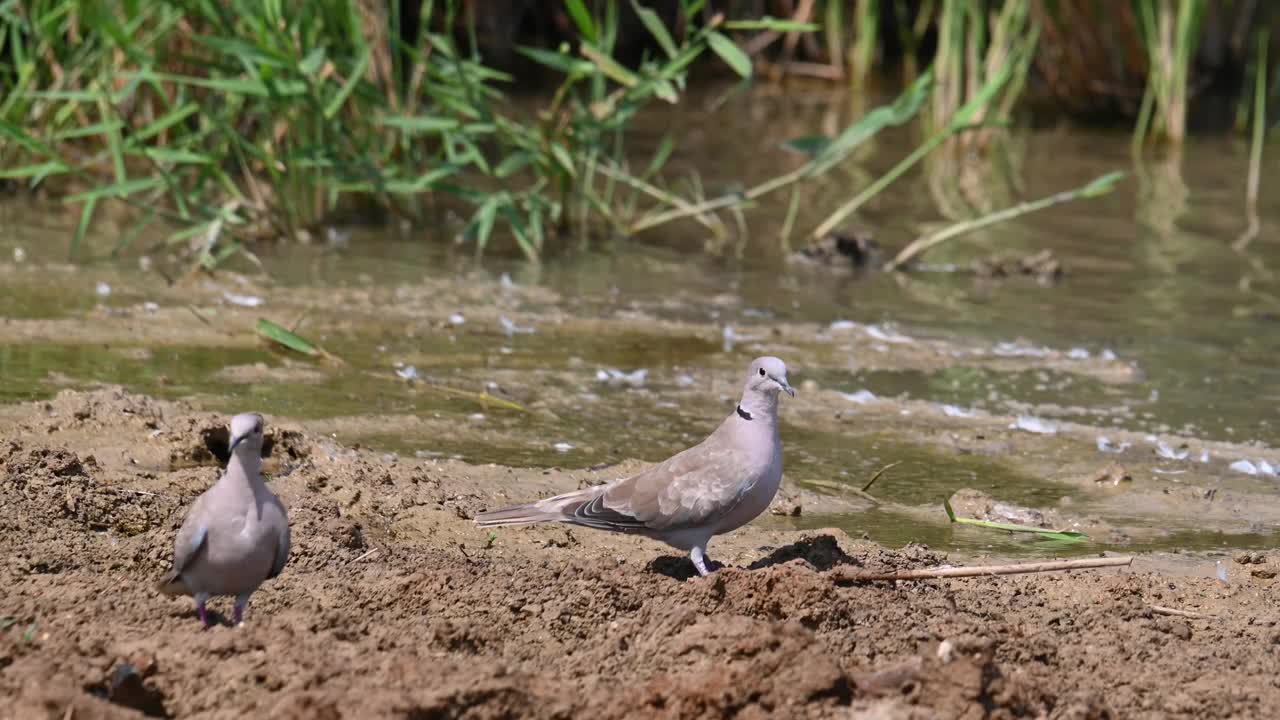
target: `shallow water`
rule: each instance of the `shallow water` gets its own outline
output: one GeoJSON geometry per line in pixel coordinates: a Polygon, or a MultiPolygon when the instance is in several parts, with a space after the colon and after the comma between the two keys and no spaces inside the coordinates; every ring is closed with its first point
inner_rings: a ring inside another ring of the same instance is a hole
{"type": "MultiPolygon", "coordinates": [[[[49,333],[14,331],[0,349],[0,402],[45,398],[63,387],[106,382],[165,397],[190,397],[219,412],[252,407],[334,429],[341,438],[411,455],[445,455],[512,465],[582,467],[634,457],[654,461],[699,440],[732,402],[734,371],[754,352],[780,351],[793,369],[793,380],[848,393],[864,389],[897,402],[924,400],[997,415],[1040,415],[1089,426],[1230,442],[1240,452],[1275,445],[1275,408],[1280,395],[1280,290],[1272,269],[1280,264],[1280,195],[1265,189],[1280,177],[1275,152],[1265,162],[1259,236],[1241,252],[1231,248],[1244,227],[1245,146],[1236,139],[1196,138],[1179,159],[1157,158],[1135,169],[1124,134],[1057,129],[1020,133],[1010,144],[1005,169],[925,170],[903,178],[856,219],[886,248],[897,249],[963,205],[992,208],[1070,188],[1116,168],[1132,172],[1113,195],[1060,207],[955,240],[927,257],[936,270],[1000,252],[1052,249],[1068,270],[1061,283],[1045,287],[1030,279],[979,280],[964,272],[850,275],[787,266],[777,237],[786,197],[748,211],[750,237],[719,256],[703,254],[704,235],[696,225],[669,225],[636,241],[599,242],[592,251],[564,251],[539,267],[494,255],[482,261],[418,232],[354,227],[347,245],[261,247],[265,279],[246,263],[234,267],[252,280],[243,288],[221,274],[193,296],[198,308],[182,315],[182,292],[139,268],[138,251],[108,259],[117,231],[105,221],[77,267],[63,264],[72,220],[16,201],[0,205],[0,307],[6,320],[49,321],[49,333]],[[266,304],[252,312],[292,325],[346,361],[342,369],[321,368],[255,344],[241,326],[226,328],[224,292],[262,296],[266,304]],[[473,392],[493,381],[535,412],[525,416],[450,398],[396,377],[396,363],[411,365],[424,377],[473,392]],[[1096,358],[1107,352],[1139,369],[1137,382],[1119,382],[1038,362],[1041,348],[1096,358]],[[911,341],[796,337],[791,328],[821,328],[839,319],[884,326],[911,341]],[[123,315],[171,327],[166,341],[85,335],[98,319],[123,315]],[[945,364],[899,365],[896,354],[927,340],[956,350],[945,364]],[[366,294],[388,317],[353,316],[324,297],[324,289],[366,294]],[[610,387],[594,380],[598,368],[651,371],[643,388],[610,387]],[[1022,356],[1013,370],[964,359],[976,346],[1022,356]],[[553,290],[502,305],[496,279],[505,272],[517,287],[553,290]],[[869,367],[853,363],[849,342],[867,343],[886,359],[869,367]],[[495,306],[536,332],[508,335],[491,320],[495,306]],[[451,280],[439,296],[419,298],[414,288],[451,280]],[[453,327],[444,318],[453,311],[478,318],[453,327]],[[185,336],[203,324],[223,335],[185,336]],[[726,324],[739,339],[730,350],[723,339],[726,324]]],[[[923,512],[959,486],[978,488],[1006,502],[1043,508],[1074,498],[1073,511],[1097,514],[1113,526],[1136,531],[1131,549],[1253,547],[1269,542],[1270,528],[1198,519],[1195,508],[1149,515],[1005,457],[958,454],[902,435],[892,424],[853,431],[809,420],[818,409],[804,391],[783,413],[789,478],[801,484],[859,483],[878,467],[897,460],[911,461],[875,489],[887,507],[831,515],[813,507],[797,525],[839,525],[885,542],[1059,553],[1071,548],[948,525],[923,512]]],[[[682,138],[672,169],[697,169],[708,188],[750,184],[801,161],[776,148],[782,140],[838,126],[858,109],[827,94],[783,100],[763,92],[733,99],[716,113],[654,118],[634,146],[639,150],[674,125],[682,138]]],[[[808,194],[796,227],[812,228],[830,208],[910,151],[914,136],[904,129],[884,135],[808,194]]],[[[1110,460],[1088,446],[1063,451],[1080,464],[1110,460]]],[[[1203,483],[1230,489],[1235,479],[1219,467],[1203,483]]],[[[1249,491],[1274,496],[1275,480],[1259,479],[1249,491]]],[[[1075,549],[1096,552],[1102,540],[1075,549]]],[[[1012,455],[1036,453],[1014,444],[1012,455]]]]}

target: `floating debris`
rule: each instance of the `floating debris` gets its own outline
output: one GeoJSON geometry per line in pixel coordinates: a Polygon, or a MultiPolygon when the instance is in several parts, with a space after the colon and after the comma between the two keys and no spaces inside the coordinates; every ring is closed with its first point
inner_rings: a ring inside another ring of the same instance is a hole
{"type": "Polygon", "coordinates": [[[395,370],[397,376],[405,380],[415,380],[420,379],[419,373],[414,365],[406,365],[395,370]]]}
{"type": "Polygon", "coordinates": [[[1025,357],[1042,358],[1050,355],[1052,351],[1047,348],[1027,345],[1022,343],[1002,341],[996,344],[992,349],[992,354],[1002,357],[1025,357]]]}
{"type": "Polygon", "coordinates": [[[1095,474],[1093,478],[1094,482],[1100,484],[1109,483],[1113,485],[1118,485],[1122,482],[1132,482],[1132,476],[1125,467],[1117,462],[1112,461],[1104,468],[1095,474]]]}
{"type": "Polygon", "coordinates": [[[1107,453],[1121,453],[1133,445],[1128,442],[1122,442],[1117,445],[1113,443],[1107,436],[1099,436],[1096,441],[1098,450],[1107,453]]]}
{"type": "Polygon", "coordinates": [[[575,448],[572,444],[565,442],[558,442],[553,446],[556,451],[564,453],[572,450],[575,448]]]}
{"type": "Polygon", "coordinates": [[[1199,463],[1206,463],[1210,462],[1210,454],[1207,449],[1203,449],[1199,457],[1199,463]]]}
{"type": "Polygon", "coordinates": [[[158,311],[160,306],[154,302],[148,301],[143,303],[143,307],[144,311],[148,313],[154,313],[158,311]]]}
{"type": "Polygon", "coordinates": [[[107,297],[111,295],[112,289],[110,285],[105,282],[98,282],[96,286],[96,294],[101,297],[107,297]]]}
{"type": "Polygon", "coordinates": [[[329,246],[336,248],[345,248],[348,244],[350,237],[350,233],[331,226],[325,228],[325,238],[329,246]]]}
{"type": "Polygon", "coordinates": [[[1027,416],[1023,415],[1016,418],[1015,422],[1010,425],[1010,429],[1018,429],[1037,434],[1055,434],[1059,431],[1055,425],[1039,418],[1032,416],[1027,416]]]}
{"type": "Polygon", "coordinates": [[[613,368],[597,369],[596,376],[597,381],[606,383],[610,385],[628,385],[632,387],[641,387],[645,384],[647,379],[648,369],[644,368],[638,369],[630,373],[626,373],[620,370],[613,368]]]}
{"type": "Polygon", "coordinates": [[[1162,441],[1157,443],[1156,453],[1160,458],[1175,460],[1182,460],[1187,458],[1190,453],[1190,449],[1185,449],[1180,452],[1176,451],[1168,445],[1162,441]]]}
{"type": "Polygon", "coordinates": [[[1255,464],[1248,460],[1242,459],[1234,462],[1229,465],[1229,469],[1233,471],[1249,475],[1255,475],[1259,474],[1259,469],[1255,464]]]}
{"type": "Polygon", "coordinates": [[[941,408],[945,415],[952,417],[969,418],[975,417],[975,413],[973,411],[960,408],[954,405],[945,404],[941,406],[941,408]]]}
{"type": "Polygon", "coordinates": [[[536,332],[536,328],[529,326],[523,326],[519,325],[505,316],[500,316],[499,322],[507,336],[511,337],[517,334],[532,334],[536,332]]]}
{"type": "Polygon", "coordinates": [[[735,342],[739,339],[731,325],[725,325],[722,332],[723,346],[723,351],[728,353],[733,351],[735,342]]]}
{"type": "Polygon", "coordinates": [[[890,343],[905,344],[914,343],[913,339],[909,337],[891,330],[887,330],[875,325],[868,325],[865,329],[866,334],[875,339],[890,343]]]}
{"type": "Polygon", "coordinates": [[[1277,470],[1268,462],[1264,460],[1259,460],[1257,464],[1259,471],[1264,474],[1271,476],[1277,476],[1277,470]]]}
{"type": "Polygon", "coordinates": [[[847,320],[839,320],[831,322],[828,330],[835,331],[851,330],[859,327],[858,323],[847,320]]]}
{"type": "Polygon", "coordinates": [[[499,282],[501,288],[508,290],[514,287],[514,283],[511,278],[509,273],[503,272],[500,277],[499,282]]]}
{"type": "Polygon", "coordinates": [[[858,404],[867,404],[878,399],[876,395],[870,391],[865,389],[861,389],[853,393],[840,393],[848,401],[858,404]]]}
{"type": "Polygon", "coordinates": [[[457,326],[463,325],[466,321],[464,316],[459,313],[453,313],[448,318],[448,323],[452,325],[457,326]]]}
{"type": "Polygon", "coordinates": [[[261,297],[250,295],[243,295],[224,291],[223,296],[224,300],[231,304],[250,308],[262,306],[265,302],[261,297]]]}
{"type": "Polygon", "coordinates": [[[1229,584],[1229,578],[1227,566],[1224,561],[1218,560],[1216,563],[1216,570],[1215,574],[1218,581],[1224,584],[1229,584]]]}
{"type": "Polygon", "coordinates": [[[15,263],[21,263],[25,261],[26,257],[26,252],[24,248],[20,247],[15,247],[13,250],[13,259],[15,263]]]}
{"type": "Polygon", "coordinates": [[[678,386],[683,387],[688,387],[696,384],[696,380],[691,375],[685,374],[676,375],[675,381],[678,386]]]}
{"type": "Polygon", "coordinates": [[[1073,348],[1068,351],[1067,356],[1069,359],[1078,360],[1088,360],[1091,356],[1090,351],[1084,348],[1080,348],[1073,348]]]}
{"type": "Polygon", "coordinates": [[[1109,361],[1114,361],[1118,359],[1117,355],[1109,348],[1104,348],[1099,356],[1104,360],[1109,361]]]}

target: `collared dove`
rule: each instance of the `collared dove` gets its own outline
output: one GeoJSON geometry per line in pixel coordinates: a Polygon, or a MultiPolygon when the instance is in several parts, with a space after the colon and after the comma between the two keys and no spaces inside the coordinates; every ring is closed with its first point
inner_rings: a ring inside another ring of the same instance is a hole
{"type": "Polygon", "coordinates": [[[194,595],[199,621],[208,627],[205,603],[214,595],[235,595],[234,624],[240,625],[250,596],[264,581],[279,575],[287,561],[290,549],[290,532],[286,510],[278,498],[267,488],[260,471],[264,437],[262,415],[246,413],[233,417],[230,427],[230,460],[220,479],[196,499],[178,532],[172,570],[158,583],[158,589],[167,595],[194,595]]]}
{"type": "Polygon", "coordinates": [[[474,520],[481,527],[560,522],[651,537],[688,553],[700,576],[708,574],[707,544],[713,536],[736,530],[762,513],[772,501],[780,485],[783,467],[777,412],[779,391],[794,395],[783,360],[773,357],[760,357],[751,362],[739,404],[710,436],[700,443],[632,477],[511,508],[479,513],[474,520]]]}

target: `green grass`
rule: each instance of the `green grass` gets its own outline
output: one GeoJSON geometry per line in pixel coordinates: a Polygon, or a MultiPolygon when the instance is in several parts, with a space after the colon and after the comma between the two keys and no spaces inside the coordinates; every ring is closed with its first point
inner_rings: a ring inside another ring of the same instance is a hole
{"type": "Polygon", "coordinates": [[[462,28],[460,1],[426,2],[416,38],[403,42],[393,2],[390,17],[367,17],[358,0],[325,0],[288,6],[278,0],[166,0],[105,3],[94,0],[0,0],[0,16],[7,26],[0,43],[0,82],[10,89],[0,107],[0,178],[48,187],[81,214],[71,248],[73,256],[106,201],[138,208],[130,239],[161,220],[166,244],[211,268],[257,238],[296,237],[348,209],[370,206],[421,224],[442,208],[462,207],[469,218],[465,233],[481,252],[500,233],[531,260],[543,256],[549,237],[574,231],[586,235],[625,227],[630,198],[617,192],[616,178],[643,179],[659,173],[666,157],[657,157],[642,176],[628,169],[622,137],[635,114],[651,104],[679,103],[691,68],[702,55],[713,55],[743,78],[752,76],[752,63],[726,32],[798,26],[776,20],[696,23],[702,2],[681,3],[691,29],[676,39],[654,13],[636,2],[631,5],[661,51],[628,68],[613,59],[620,3],[599,3],[596,16],[579,0],[565,3],[581,38],[576,47],[518,49],[526,58],[561,77],[542,112],[522,115],[502,95],[511,78],[484,64],[471,31],[465,43],[441,28],[462,28]]]}

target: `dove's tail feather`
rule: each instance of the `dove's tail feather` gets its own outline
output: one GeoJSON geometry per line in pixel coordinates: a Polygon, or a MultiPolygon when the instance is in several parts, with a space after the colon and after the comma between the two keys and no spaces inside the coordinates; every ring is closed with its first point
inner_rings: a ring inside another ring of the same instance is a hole
{"type": "Polygon", "coordinates": [[[172,571],[167,574],[159,581],[155,585],[156,590],[167,595],[192,595],[191,591],[177,571],[172,571]]]}
{"type": "Polygon", "coordinates": [[[524,504],[496,510],[478,513],[473,520],[480,527],[493,527],[532,524],[547,522],[576,522],[575,512],[578,508],[594,499],[601,491],[602,487],[591,487],[531,503],[524,504]]]}

